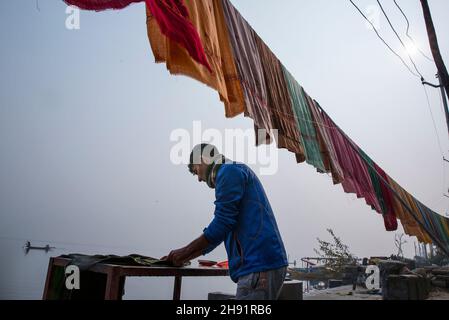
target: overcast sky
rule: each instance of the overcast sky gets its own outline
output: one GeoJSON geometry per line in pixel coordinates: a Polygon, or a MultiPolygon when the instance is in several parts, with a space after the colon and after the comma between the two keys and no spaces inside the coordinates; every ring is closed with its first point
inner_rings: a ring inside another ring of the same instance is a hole
{"type": "MultiPolygon", "coordinates": [[[[203,129],[252,128],[252,121],[244,118],[226,119],[216,92],[190,78],[170,76],[164,65],[156,65],[147,38],[144,4],[138,4],[121,11],[99,13],[81,12],[79,30],[67,30],[66,25],[66,5],[61,1],[39,0],[0,1],[0,37],[2,45],[0,67],[0,236],[114,246],[147,255],[159,257],[199,236],[212,219],[214,193],[191,176],[183,165],[173,165],[170,160],[170,134],[178,128],[192,131],[193,121],[201,120],[203,129]]],[[[449,199],[442,196],[449,186],[448,167],[443,164],[435,130],[422,86],[381,42],[348,1],[302,0],[233,0],[234,4],[311,96],[316,99],[338,124],[388,173],[426,205],[443,214],[449,209],[449,199]]],[[[282,150],[279,155],[279,169],[276,175],[261,177],[276,217],[291,260],[314,254],[318,237],[327,239],[326,228],[332,228],[357,256],[389,255],[395,252],[394,234],[385,232],[381,217],[353,195],[344,194],[341,186],[334,186],[328,176],[319,174],[307,164],[297,165],[293,155],[282,150]]],[[[449,2],[445,0],[429,0],[444,59],[449,63],[449,2]]],[[[412,35],[423,51],[430,55],[419,1],[398,1],[410,19],[412,35]]],[[[428,88],[431,106],[444,155],[448,157],[449,144],[438,90],[428,88]]],[[[435,65],[418,53],[412,57],[428,81],[435,82],[435,65]]],[[[406,23],[391,0],[383,0],[385,7],[404,39],[406,23]]],[[[379,16],[380,32],[396,51],[402,50],[383,16],[379,16]]],[[[358,0],[361,9],[368,13],[377,2],[358,0]]],[[[222,247],[209,257],[220,261],[227,258],[222,247]]],[[[412,256],[414,239],[408,239],[406,254],[412,256]]]]}

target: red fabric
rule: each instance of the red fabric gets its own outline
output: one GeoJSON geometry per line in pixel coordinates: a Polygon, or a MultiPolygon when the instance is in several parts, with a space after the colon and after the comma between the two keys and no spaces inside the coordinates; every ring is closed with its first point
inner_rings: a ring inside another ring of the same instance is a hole
{"type": "Polygon", "coordinates": [[[111,9],[122,9],[133,3],[142,2],[146,0],[64,0],[68,5],[72,5],[84,10],[88,10],[101,11],[111,9]]]}
{"type": "Polygon", "coordinates": [[[184,4],[183,0],[63,0],[69,5],[73,5],[81,9],[99,11],[111,9],[122,9],[131,4],[145,1],[151,12],[158,24],[162,33],[170,39],[178,43],[187,50],[190,55],[194,60],[203,65],[212,73],[212,70],[209,64],[199,35],[189,18],[188,10],[184,4]]]}
{"type": "Polygon", "coordinates": [[[162,33],[169,38],[183,46],[194,60],[203,65],[211,72],[212,71],[203,48],[199,34],[189,19],[188,11],[184,4],[183,0],[145,0],[151,12],[158,24],[162,33]]]}
{"type": "MultiPolygon", "coordinates": [[[[387,231],[396,231],[398,228],[398,224],[396,215],[393,209],[394,208],[393,199],[394,196],[389,188],[380,180],[381,189],[385,207],[385,212],[383,213],[384,223],[385,227],[387,231]]],[[[389,179],[386,173],[376,164],[374,164],[375,169],[382,178],[388,183],[389,179]]]]}

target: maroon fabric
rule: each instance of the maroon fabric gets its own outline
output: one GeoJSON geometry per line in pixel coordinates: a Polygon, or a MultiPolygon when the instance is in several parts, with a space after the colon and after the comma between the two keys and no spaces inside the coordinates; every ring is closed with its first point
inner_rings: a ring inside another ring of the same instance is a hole
{"type": "Polygon", "coordinates": [[[76,6],[82,9],[100,11],[110,9],[122,9],[133,3],[141,2],[145,1],[151,12],[158,24],[162,33],[172,40],[178,43],[187,50],[190,55],[194,60],[203,65],[212,73],[212,70],[209,64],[199,35],[189,18],[188,10],[184,4],[183,0],[64,0],[67,4],[76,6]]]}
{"type": "Polygon", "coordinates": [[[323,113],[323,119],[326,125],[326,130],[329,130],[329,136],[331,136],[340,165],[344,173],[344,180],[342,183],[343,188],[346,193],[355,193],[358,198],[365,198],[367,204],[371,206],[375,210],[381,213],[382,209],[378,200],[373,186],[371,180],[367,166],[359,154],[354,149],[351,145],[355,145],[354,142],[342,134],[333,121],[327,115],[323,113]]]}
{"type": "MultiPolygon", "coordinates": [[[[396,231],[398,228],[398,224],[396,215],[393,209],[394,208],[393,199],[394,196],[389,188],[381,180],[380,182],[381,190],[383,198],[384,204],[384,211],[383,216],[384,220],[384,224],[387,231],[396,231]]],[[[373,165],[378,174],[387,182],[389,182],[389,178],[382,168],[381,168],[376,164],[373,165]]]]}
{"type": "Polygon", "coordinates": [[[72,5],[84,10],[88,10],[101,11],[111,9],[122,9],[133,3],[142,2],[146,0],[64,0],[68,5],[72,5]]]}

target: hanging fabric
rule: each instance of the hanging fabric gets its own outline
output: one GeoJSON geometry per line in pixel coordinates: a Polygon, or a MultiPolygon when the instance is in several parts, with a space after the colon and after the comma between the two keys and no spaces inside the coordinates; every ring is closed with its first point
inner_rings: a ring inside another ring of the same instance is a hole
{"type": "Polygon", "coordinates": [[[131,4],[145,1],[146,4],[149,8],[152,15],[155,19],[162,33],[169,38],[185,48],[192,58],[199,63],[205,66],[208,71],[212,72],[199,36],[197,31],[189,19],[189,13],[185,5],[183,0],[63,0],[69,5],[73,5],[82,9],[100,11],[111,9],[123,9],[131,4]]]}
{"type": "Polygon", "coordinates": [[[189,13],[185,5],[183,0],[146,0],[146,3],[149,8],[152,15],[157,22],[161,32],[169,38],[180,45],[187,50],[187,51],[193,59],[206,67],[209,72],[213,72],[208,61],[200,38],[197,31],[193,25],[189,18],[189,13]]]}
{"type": "Polygon", "coordinates": [[[288,90],[298,127],[299,128],[301,141],[304,146],[305,156],[307,163],[324,172],[325,168],[321,157],[321,153],[317,136],[311,115],[308,106],[306,95],[302,87],[297,82],[286,68],[283,66],[283,72],[287,85],[288,90]]]}
{"type": "Polygon", "coordinates": [[[199,1],[167,0],[64,0],[67,4],[88,10],[122,9],[131,4],[145,1],[147,8],[147,32],[156,62],[165,62],[170,73],[187,75],[215,89],[224,103],[227,117],[233,117],[242,113],[254,120],[255,130],[264,129],[266,134],[262,136],[256,135],[256,144],[272,143],[274,130],[278,131],[277,145],[296,154],[297,162],[307,162],[323,173],[331,173],[334,184],[341,183],[345,192],[356,194],[358,198],[363,198],[370,207],[383,215],[385,228],[396,231],[399,218],[407,235],[417,237],[420,242],[437,244],[449,253],[449,219],[438,214],[421,203],[391,178],[346,135],[341,131],[316,101],[310,97],[235,8],[229,0],[203,0],[199,1]]]}
{"type": "Polygon", "coordinates": [[[321,156],[325,168],[327,173],[331,173],[334,185],[339,184],[344,180],[344,174],[342,169],[338,161],[338,158],[328,130],[326,130],[324,120],[318,103],[314,100],[309,104],[314,126],[316,131],[319,144],[320,148],[321,156]]]}
{"type": "Polygon", "coordinates": [[[398,228],[398,224],[397,217],[394,210],[393,201],[394,196],[391,191],[386,184],[388,181],[388,177],[384,170],[380,168],[377,164],[373,162],[374,164],[374,168],[379,176],[384,179],[380,182],[381,195],[383,200],[381,204],[383,212],[384,224],[387,231],[396,231],[398,228]]]}
{"type": "Polygon", "coordinates": [[[225,106],[225,113],[226,117],[234,117],[244,112],[245,108],[245,103],[242,88],[229,39],[228,31],[224,17],[222,3],[221,1],[211,0],[204,0],[200,1],[187,1],[186,5],[189,12],[190,19],[197,30],[204,46],[206,55],[212,69],[212,73],[196,61],[177,43],[164,35],[159,28],[157,21],[153,17],[149,8],[147,5],[147,31],[154,57],[157,63],[166,63],[167,68],[171,74],[179,74],[188,76],[218,91],[221,100],[225,106]]]}
{"type": "Polygon", "coordinates": [[[384,184],[380,177],[383,176],[383,170],[375,164],[373,160],[362,150],[358,147],[358,152],[365,161],[367,163],[367,167],[376,196],[380,205],[381,210],[384,220],[384,224],[387,231],[396,231],[398,227],[397,220],[392,209],[391,198],[391,194],[384,184]]]}
{"type": "Polygon", "coordinates": [[[277,144],[279,149],[286,149],[294,153],[301,159],[305,159],[303,145],[300,140],[300,134],[294,114],[285,79],[283,74],[283,70],[280,62],[266,44],[262,40],[259,36],[255,35],[256,44],[260,56],[267,89],[268,99],[268,109],[269,107],[272,123],[272,127],[278,129],[278,139],[277,144]]]}
{"type": "Polygon", "coordinates": [[[125,8],[131,4],[146,1],[144,0],[64,0],[68,5],[72,5],[84,10],[99,11],[114,9],[116,10],[125,8]]]}
{"type": "Polygon", "coordinates": [[[272,142],[272,122],[270,110],[268,108],[268,95],[261,58],[258,51],[254,31],[230,2],[229,0],[222,0],[225,19],[228,30],[229,38],[233,51],[235,61],[244,93],[245,101],[245,116],[249,117],[254,120],[256,133],[261,129],[266,131],[266,135],[260,136],[256,134],[256,145],[264,144],[268,144],[272,142]]]}

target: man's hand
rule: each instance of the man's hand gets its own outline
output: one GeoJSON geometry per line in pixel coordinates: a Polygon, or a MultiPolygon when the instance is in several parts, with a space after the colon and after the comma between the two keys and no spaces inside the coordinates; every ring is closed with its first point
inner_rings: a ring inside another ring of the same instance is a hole
{"type": "Polygon", "coordinates": [[[161,260],[166,261],[172,264],[176,267],[181,267],[185,264],[184,263],[190,260],[189,258],[191,255],[191,253],[187,246],[186,247],[171,251],[168,256],[161,258],[161,260]]]}
{"type": "Polygon", "coordinates": [[[209,244],[206,238],[202,235],[187,246],[170,252],[169,255],[162,258],[160,260],[166,261],[173,264],[176,267],[183,267],[184,263],[194,259],[202,255],[203,250],[207,248],[209,244]]]}

